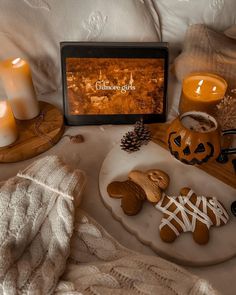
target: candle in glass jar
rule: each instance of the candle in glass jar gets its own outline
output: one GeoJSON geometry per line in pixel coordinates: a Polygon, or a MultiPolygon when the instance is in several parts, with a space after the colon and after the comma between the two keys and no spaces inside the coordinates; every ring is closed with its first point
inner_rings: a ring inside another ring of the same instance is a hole
{"type": "Polygon", "coordinates": [[[10,104],[7,100],[0,100],[0,147],[4,147],[9,145],[16,141],[18,135],[15,121],[10,104]]]}
{"type": "Polygon", "coordinates": [[[27,62],[21,58],[17,58],[13,60],[10,59],[2,62],[0,66],[0,73],[3,84],[14,114],[15,118],[22,120],[26,120],[31,119],[35,117],[39,114],[39,106],[38,102],[36,98],[35,90],[33,85],[31,71],[29,66],[27,62]]]}
{"type": "Polygon", "coordinates": [[[227,85],[226,81],[222,78],[220,76],[208,73],[193,73],[186,77],[183,82],[182,88],[182,92],[180,100],[179,109],[180,113],[184,113],[190,111],[202,111],[214,115],[217,109],[216,107],[218,103],[222,100],[225,94],[227,89],[227,85]]]}

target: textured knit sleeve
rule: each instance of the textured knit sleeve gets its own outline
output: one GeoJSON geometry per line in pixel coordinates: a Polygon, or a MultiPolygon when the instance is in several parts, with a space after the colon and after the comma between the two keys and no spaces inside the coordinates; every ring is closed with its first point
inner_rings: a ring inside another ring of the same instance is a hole
{"type": "Polygon", "coordinates": [[[15,177],[6,182],[0,190],[0,294],[51,294],[55,287],[59,277],[63,272],[70,249],[70,240],[73,232],[74,220],[74,199],[82,192],[85,181],[84,173],[78,170],[72,171],[56,157],[54,156],[40,159],[21,172],[15,177]]]}
{"type": "Polygon", "coordinates": [[[74,199],[74,192],[76,191],[79,195],[83,189],[85,181],[85,174],[80,170],[72,170],[67,166],[62,163],[60,159],[56,156],[50,156],[40,159],[39,161],[35,162],[29,166],[25,170],[18,172],[17,176],[30,180],[48,189],[72,200],[74,199]]]}

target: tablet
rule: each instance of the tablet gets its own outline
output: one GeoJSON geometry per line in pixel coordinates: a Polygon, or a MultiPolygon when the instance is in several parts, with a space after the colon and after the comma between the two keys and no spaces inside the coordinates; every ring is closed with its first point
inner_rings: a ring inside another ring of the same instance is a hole
{"type": "Polygon", "coordinates": [[[65,121],[69,125],[112,124],[131,124],[142,118],[145,123],[164,122],[166,118],[166,113],[167,105],[166,101],[168,72],[168,47],[167,43],[129,43],[69,42],[61,42],[61,49],[62,72],[63,86],[63,96],[65,121]]]}

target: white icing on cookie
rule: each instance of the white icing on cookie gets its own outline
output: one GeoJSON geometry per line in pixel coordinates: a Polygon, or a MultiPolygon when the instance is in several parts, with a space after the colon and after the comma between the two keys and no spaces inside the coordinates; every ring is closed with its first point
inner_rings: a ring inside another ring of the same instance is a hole
{"type": "Polygon", "coordinates": [[[209,199],[203,196],[197,196],[195,205],[190,200],[194,192],[191,189],[187,195],[188,196],[184,196],[172,197],[168,196],[163,193],[161,200],[154,206],[168,216],[169,218],[163,217],[159,228],[160,230],[166,225],[170,227],[178,237],[181,232],[171,223],[174,219],[180,226],[184,232],[194,232],[196,226],[196,222],[199,221],[205,224],[208,229],[213,225],[220,226],[221,220],[225,225],[228,221],[229,217],[226,211],[217,199],[213,198],[209,199]],[[212,211],[215,217],[216,222],[215,225],[207,214],[208,208],[212,211]],[[173,204],[177,207],[173,212],[169,211],[168,209],[173,204]],[[167,197],[168,201],[166,205],[163,205],[164,201],[167,197]],[[181,213],[181,219],[177,217],[178,213],[181,213]],[[202,205],[202,209],[199,209],[201,205],[202,205]],[[186,207],[187,205],[191,210],[186,207]],[[191,220],[189,218],[191,215],[191,220]]]}

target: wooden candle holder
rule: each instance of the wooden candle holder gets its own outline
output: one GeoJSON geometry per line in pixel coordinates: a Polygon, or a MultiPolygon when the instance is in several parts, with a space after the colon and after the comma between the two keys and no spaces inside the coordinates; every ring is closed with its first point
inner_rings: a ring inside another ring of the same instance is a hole
{"type": "Polygon", "coordinates": [[[29,159],[42,153],[48,150],[58,142],[62,136],[64,131],[64,122],[62,113],[54,106],[48,103],[40,101],[39,103],[40,107],[40,112],[39,116],[31,120],[21,121],[17,120],[17,126],[19,134],[18,139],[11,145],[0,149],[0,163],[9,163],[16,162],[24,160],[29,159]]]}

